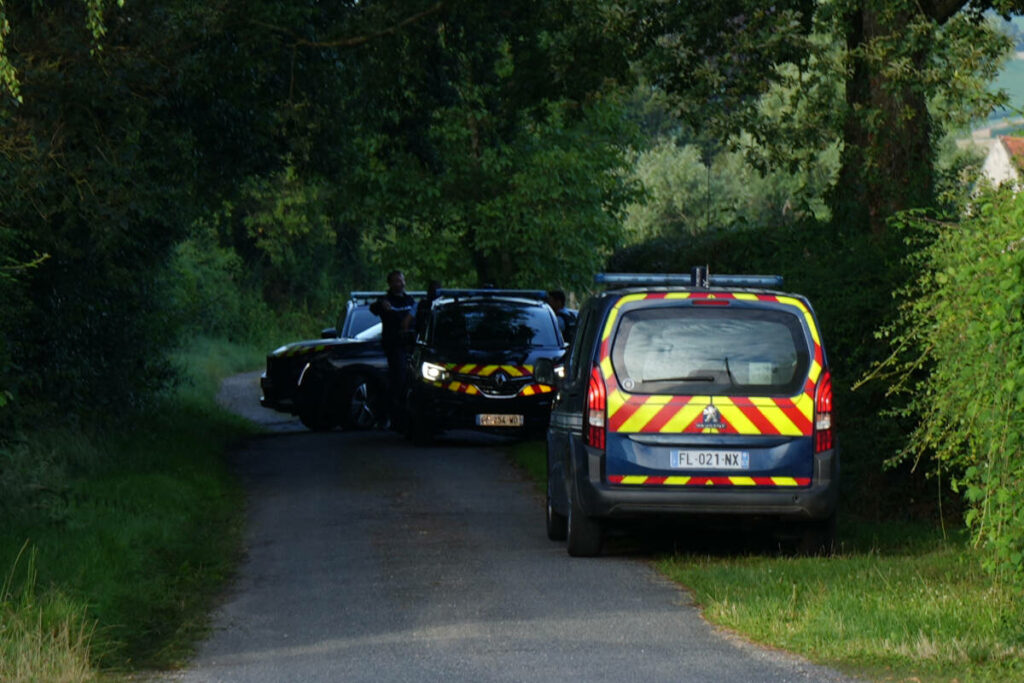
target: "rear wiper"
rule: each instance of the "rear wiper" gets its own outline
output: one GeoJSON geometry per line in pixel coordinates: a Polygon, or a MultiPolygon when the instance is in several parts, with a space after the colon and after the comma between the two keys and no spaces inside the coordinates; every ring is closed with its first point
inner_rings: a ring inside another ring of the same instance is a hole
{"type": "Polygon", "coordinates": [[[684,377],[670,377],[644,378],[643,381],[648,382],[714,382],[717,378],[712,375],[691,375],[684,377]]]}
{"type": "Polygon", "coordinates": [[[724,359],[725,368],[727,372],[731,385],[735,386],[737,384],[729,366],[729,360],[727,356],[724,359]]]}

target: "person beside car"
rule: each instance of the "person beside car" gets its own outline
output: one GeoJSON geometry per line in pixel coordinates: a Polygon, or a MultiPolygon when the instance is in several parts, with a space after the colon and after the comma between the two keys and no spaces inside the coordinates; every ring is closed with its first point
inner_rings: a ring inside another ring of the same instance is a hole
{"type": "Polygon", "coordinates": [[[428,318],[428,314],[431,308],[433,301],[438,298],[442,283],[438,280],[431,280],[428,286],[426,296],[418,302],[415,315],[415,327],[418,336],[422,336],[425,330],[428,318]]]}
{"type": "Polygon", "coordinates": [[[564,291],[560,290],[549,290],[547,294],[547,300],[549,305],[555,314],[558,321],[559,328],[565,341],[571,342],[575,329],[576,319],[572,312],[565,308],[566,300],[566,295],[564,291]]]}
{"type": "Polygon", "coordinates": [[[387,275],[388,290],[386,294],[370,305],[370,311],[380,317],[382,325],[382,342],[388,365],[388,402],[387,411],[393,425],[400,415],[401,398],[403,394],[406,381],[407,359],[405,333],[413,327],[415,318],[416,302],[405,290],[405,278],[402,271],[394,270],[387,275]]]}

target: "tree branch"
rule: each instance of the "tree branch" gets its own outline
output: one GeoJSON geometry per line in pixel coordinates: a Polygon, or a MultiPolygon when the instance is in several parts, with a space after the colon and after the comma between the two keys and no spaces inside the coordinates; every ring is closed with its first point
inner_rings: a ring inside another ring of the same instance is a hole
{"type": "Polygon", "coordinates": [[[388,28],[370,34],[324,41],[318,41],[305,39],[286,29],[256,21],[251,22],[256,25],[289,35],[294,40],[293,47],[344,48],[358,47],[378,38],[394,34],[406,27],[424,18],[441,12],[445,7],[445,2],[438,2],[431,7],[408,17],[388,28]]]}

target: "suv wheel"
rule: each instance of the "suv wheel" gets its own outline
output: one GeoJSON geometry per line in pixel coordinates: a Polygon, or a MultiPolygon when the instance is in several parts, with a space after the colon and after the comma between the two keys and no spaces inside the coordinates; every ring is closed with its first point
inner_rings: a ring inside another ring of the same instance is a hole
{"type": "Polygon", "coordinates": [[[431,445],[434,433],[430,418],[423,408],[414,401],[410,401],[409,408],[406,418],[408,426],[408,431],[415,446],[425,447],[431,445]]]}
{"type": "Polygon", "coordinates": [[[361,374],[357,374],[344,381],[340,395],[340,401],[342,409],[341,425],[344,429],[353,430],[363,430],[373,428],[381,419],[381,403],[382,397],[379,386],[372,380],[361,374]]]}
{"type": "Polygon", "coordinates": [[[302,395],[299,396],[301,408],[298,414],[300,420],[304,426],[313,431],[327,431],[333,429],[338,424],[337,415],[328,388],[322,380],[316,380],[300,389],[302,395]]]}
{"type": "Polygon", "coordinates": [[[602,546],[604,532],[602,523],[598,520],[588,517],[580,505],[575,490],[575,486],[569,485],[569,512],[567,520],[567,550],[570,555],[576,557],[584,557],[595,556],[599,554],[602,546]]]}

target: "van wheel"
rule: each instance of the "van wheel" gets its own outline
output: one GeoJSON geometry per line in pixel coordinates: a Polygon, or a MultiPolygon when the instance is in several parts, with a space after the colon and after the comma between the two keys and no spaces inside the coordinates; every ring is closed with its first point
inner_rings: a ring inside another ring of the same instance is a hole
{"type": "Polygon", "coordinates": [[[568,522],[567,517],[554,510],[549,492],[547,496],[546,513],[546,525],[547,537],[553,541],[566,541],[568,530],[568,522]]]}
{"type": "Polygon", "coordinates": [[[807,556],[833,556],[836,551],[836,538],[837,516],[834,512],[830,517],[823,520],[817,520],[801,523],[798,529],[799,533],[796,550],[798,555],[807,556]]]}
{"type": "Polygon", "coordinates": [[[569,486],[569,512],[567,520],[567,548],[569,555],[576,557],[587,557],[599,555],[602,546],[604,533],[603,524],[598,520],[587,516],[580,505],[577,496],[574,485],[569,486]]]}

